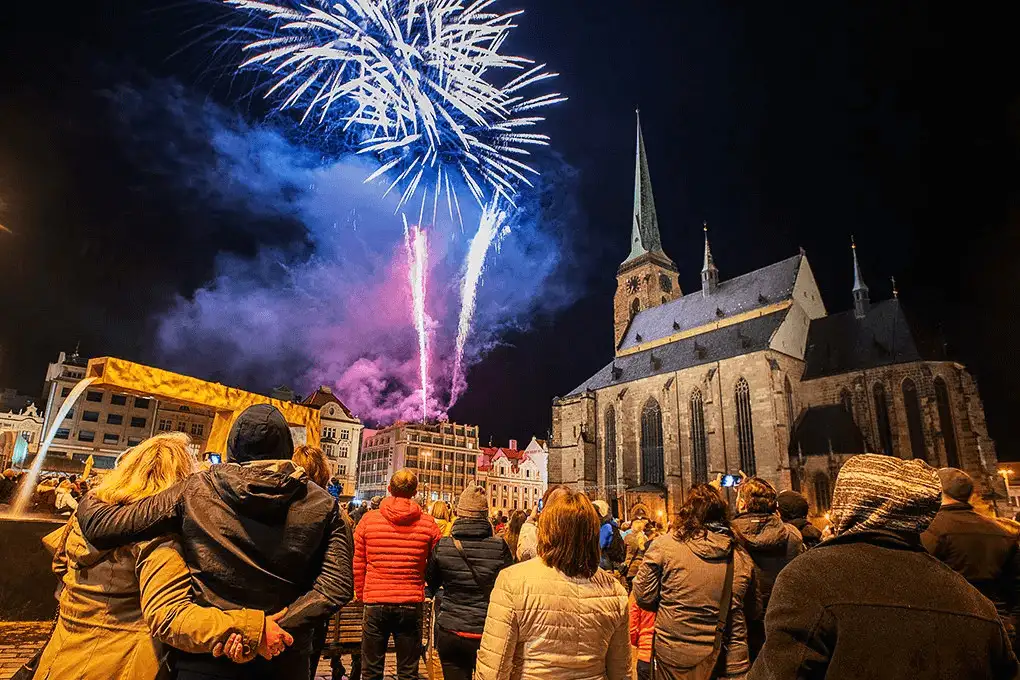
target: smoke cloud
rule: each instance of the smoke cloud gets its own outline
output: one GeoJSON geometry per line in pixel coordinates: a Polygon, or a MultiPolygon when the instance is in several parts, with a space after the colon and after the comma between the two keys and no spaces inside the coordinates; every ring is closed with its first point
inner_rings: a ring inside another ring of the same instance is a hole
{"type": "MultiPolygon", "coordinates": [[[[225,214],[230,221],[250,220],[254,248],[219,253],[212,279],[181,294],[155,320],[154,359],[170,369],[262,391],[286,384],[303,394],[327,384],[368,425],[421,417],[420,386],[401,215],[395,213],[397,195],[385,196],[385,177],[369,185],[363,182],[377,167],[367,156],[330,156],[272,126],[251,124],[222,108],[193,98],[179,85],[163,83],[140,90],[125,88],[110,94],[123,123],[126,143],[145,148],[146,169],[177,180],[195,209],[225,214]]],[[[480,361],[508,330],[526,328],[531,315],[551,312],[572,301],[577,291],[568,282],[563,243],[564,229],[575,217],[572,169],[550,157],[548,169],[512,212],[510,231],[488,256],[464,366],[480,361]]],[[[430,247],[427,304],[430,339],[430,413],[444,413],[448,406],[463,259],[481,213],[463,191],[460,202],[464,225],[451,218],[444,203],[433,225],[431,204],[424,212],[430,247]]],[[[407,221],[416,224],[419,215],[413,210],[407,221]]]]}

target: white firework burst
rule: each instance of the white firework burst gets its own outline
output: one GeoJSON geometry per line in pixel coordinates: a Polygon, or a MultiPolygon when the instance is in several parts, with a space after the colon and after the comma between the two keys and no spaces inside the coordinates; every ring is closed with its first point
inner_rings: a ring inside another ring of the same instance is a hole
{"type": "Polygon", "coordinates": [[[518,186],[537,172],[526,163],[529,147],[548,144],[548,137],[533,130],[544,119],[533,112],[566,99],[558,93],[525,95],[534,85],[556,76],[525,57],[502,55],[500,51],[521,11],[500,14],[490,11],[496,0],[310,0],[303,3],[286,0],[224,0],[256,21],[247,25],[257,36],[244,47],[251,54],[241,66],[268,68],[275,79],[265,96],[280,97],[279,107],[302,109],[302,122],[312,119],[329,132],[341,131],[359,152],[375,154],[382,164],[368,181],[387,175],[393,178],[387,191],[399,190],[401,208],[420,193],[423,213],[430,191],[433,217],[441,194],[445,194],[451,217],[460,211],[454,188],[461,179],[481,206],[498,197],[513,202],[518,186]]]}

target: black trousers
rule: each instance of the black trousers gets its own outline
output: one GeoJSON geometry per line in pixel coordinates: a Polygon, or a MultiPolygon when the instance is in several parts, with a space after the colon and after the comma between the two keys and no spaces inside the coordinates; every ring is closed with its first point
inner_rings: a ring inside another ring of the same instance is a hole
{"type": "Polygon", "coordinates": [[[212,663],[178,665],[176,680],[308,680],[310,658],[308,654],[289,651],[268,662],[260,657],[246,664],[236,664],[224,658],[219,659],[207,658],[212,663]]]}
{"type": "Polygon", "coordinates": [[[436,625],[435,630],[435,645],[440,657],[444,680],[471,680],[477,661],[477,654],[482,640],[459,636],[436,625]]]}
{"type": "Polygon", "coordinates": [[[637,680],[652,680],[652,666],[650,662],[638,660],[636,666],[637,676],[637,680]]]}
{"type": "Polygon", "coordinates": [[[364,608],[362,650],[363,674],[364,680],[383,680],[386,648],[391,634],[394,640],[397,666],[397,680],[419,680],[418,668],[421,652],[423,611],[421,603],[409,605],[367,604],[364,608]]]}

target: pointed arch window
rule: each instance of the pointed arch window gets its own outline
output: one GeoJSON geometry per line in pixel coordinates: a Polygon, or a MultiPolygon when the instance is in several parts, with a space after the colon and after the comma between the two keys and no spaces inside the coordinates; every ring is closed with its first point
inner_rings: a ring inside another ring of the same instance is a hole
{"type": "Polygon", "coordinates": [[[876,424],[878,431],[880,451],[886,455],[894,455],[893,441],[888,406],[888,401],[885,389],[883,383],[876,383],[873,388],[873,394],[875,409],[876,424]]]}
{"type": "Polygon", "coordinates": [[[792,430],[795,418],[794,402],[792,386],[788,376],[784,379],[784,388],[788,427],[792,437],[792,430]]]}
{"type": "Polygon", "coordinates": [[[912,458],[928,461],[928,456],[925,444],[920,402],[916,386],[912,379],[908,378],[902,382],[902,392],[906,411],[912,458]]]}
{"type": "Polygon", "coordinates": [[[819,512],[828,512],[831,508],[831,485],[829,477],[823,473],[817,473],[814,477],[813,483],[816,508],[819,512]]]}
{"type": "Polygon", "coordinates": [[[606,409],[605,416],[604,456],[605,474],[605,483],[611,495],[615,495],[615,488],[618,482],[617,477],[616,434],[615,409],[611,406],[606,409]]]}
{"type": "Polygon", "coordinates": [[[945,449],[948,466],[959,468],[959,457],[954,422],[947,384],[942,377],[937,377],[934,382],[935,394],[941,432],[945,449]]]}
{"type": "Polygon", "coordinates": [[[640,302],[638,298],[633,298],[630,308],[630,316],[633,318],[640,310],[640,302]]]}
{"type": "Polygon", "coordinates": [[[749,476],[754,476],[756,472],[756,465],[754,444],[753,423],[751,408],[749,383],[742,377],[737,381],[735,393],[737,420],[737,430],[741,469],[749,476]]]}
{"type": "Polygon", "coordinates": [[[700,389],[695,388],[692,392],[689,400],[690,420],[690,436],[692,456],[692,484],[700,484],[708,482],[707,442],[704,419],[704,400],[700,389]]]}
{"type": "Polygon", "coordinates": [[[655,398],[649,398],[642,409],[641,418],[641,476],[643,484],[653,484],[660,485],[664,484],[664,460],[663,437],[661,408],[655,398]]]}

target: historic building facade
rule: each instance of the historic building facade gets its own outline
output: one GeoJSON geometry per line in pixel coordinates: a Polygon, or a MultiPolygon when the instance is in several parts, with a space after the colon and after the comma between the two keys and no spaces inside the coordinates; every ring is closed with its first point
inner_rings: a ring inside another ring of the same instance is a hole
{"type": "Polygon", "coordinates": [[[486,486],[493,515],[501,509],[506,516],[519,509],[529,512],[537,506],[547,487],[547,451],[543,443],[533,437],[527,448],[518,450],[517,440],[510,440],[508,447],[483,447],[478,458],[478,482],[486,486]]]}
{"type": "Polygon", "coordinates": [[[300,403],[319,410],[321,425],[321,448],[330,462],[331,472],[342,484],[341,495],[353,497],[356,493],[357,479],[357,465],[361,448],[363,424],[335,395],[329,386],[321,386],[300,403]]]}
{"type": "Polygon", "coordinates": [[[615,356],[610,363],[553,405],[549,483],[569,483],[609,502],[619,516],[673,514],[691,485],[740,470],[767,479],[777,487],[804,490],[816,515],[827,511],[832,483],[844,459],[863,450],[924,459],[935,466],[953,465],[969,471],[986,498],[997,484],[995,447],[988,435],[976,382],[962,365],[945,359],[937,343],[927,343],[896,297],[872,305],[853,248],[853,309],[828,315],[805,252],[736,278],[721,280],[705,231],[700,290],[683,294],[674,263],[662,250],[646,154],[638,124],[634,207],[630,253],[618,269],[614,311],[615,356]]]}

